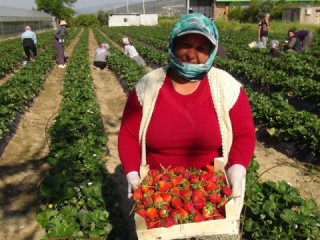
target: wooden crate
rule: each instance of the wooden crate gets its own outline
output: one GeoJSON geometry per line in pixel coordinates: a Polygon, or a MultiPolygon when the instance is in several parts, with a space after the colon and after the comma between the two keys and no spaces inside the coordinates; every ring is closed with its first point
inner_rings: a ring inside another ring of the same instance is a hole
{"type": "MultiPolygon", "coordinates": [[[[175,225],[169,228],[163,228],[165,227],[151,229],[147,230],[145,219],[139,215],[135,213],[135,219],[137,235],[139,240],[164,240],[183,239],[187,239],[191,238],[196,237],[196,239],[217,240],[230,240],[234,240],[239,238],[239,230],[240,220],[237,218],[235,202],[232,198],[225,206],[226,215],[226,219],[217,220],[213,220],[197,223],[190,223],[175,225]]],[[[216,168],[224,171],[224,166],[222,158],[216,158],[214,163],[216,168]]]]}

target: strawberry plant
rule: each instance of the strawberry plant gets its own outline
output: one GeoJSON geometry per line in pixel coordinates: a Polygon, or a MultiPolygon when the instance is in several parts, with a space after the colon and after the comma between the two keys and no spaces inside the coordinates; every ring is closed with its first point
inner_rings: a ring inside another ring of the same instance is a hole
{"type": "Polygon", "coordinates": [[[320,219],[320,214],[316,203],[312,200],[304,200],[299,194],[298,190],[284,181],[281,181],[277,183],[272,181],[260,182],[257,178],[258,176],[257,171],[260,165],[255,161],[253,161],[249,168],[249,172],[247,176],[247,197],[245,205],[244,228],[244,234],[243,239],[289,239],[299,239],[303,240],[320,239],[320,231],[319,227],[320,219]]]}

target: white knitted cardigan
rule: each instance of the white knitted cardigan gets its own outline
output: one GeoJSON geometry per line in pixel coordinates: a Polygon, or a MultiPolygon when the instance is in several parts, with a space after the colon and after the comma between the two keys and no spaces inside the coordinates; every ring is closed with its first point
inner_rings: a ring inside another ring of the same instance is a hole
{"type": "MultiPolygon", "coordinates": [[[[212,67],[208,73],[209,84],[213,100],[219,123],[222,141],[222,147],[224,163],[226,166],[233,139],[231,121],[229,115],[229,110],[233,107],[237,100],[240,93],[241,84],[228,73],[223,70],[213,67],[212,67]]],[[[168,67],[161,67],[147,74],[139,80],[135,88],[137,93],[138,99],[142,107],[142,117],[139,132],[139,140],[141,148],[141,159],[140,176],[142,180],[147,174],[149,167],[146,163],[146,134],[151,118],[159,91],[164,81],[168,67]]]]}

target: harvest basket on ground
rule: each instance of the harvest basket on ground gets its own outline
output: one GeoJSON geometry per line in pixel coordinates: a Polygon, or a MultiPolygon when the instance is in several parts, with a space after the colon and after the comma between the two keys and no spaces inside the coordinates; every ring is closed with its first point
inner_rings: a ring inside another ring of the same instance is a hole
{"type": "MultiPolygon", "coordinates": [[[[204,221],[198,222],[190,222],[186,223],[180,222],[176,224],[169,227],[164,227],[163,222],[164,220],[159,217],[160,221],[162,221],[162,225],[150,228],[150,223],[146,222],[151,219],[138,213],[136,208],[135,217],[136,229],[137,235],[139,240],[162,240],[185,239],[199,239],[203,240],[208,239],[213,240],[217,239],[230,240],[234,240],[239,239],[239,226],[240,222],[237,214],[235,202],[233,198],[229,197],[227,202],[223,205],[224,213],[224,217],[218,218],[212,220],[208,220],[209,218],[204,221]]],[[[225,178],[224,165],[222,158],[216,158],[214,162],[214,169],[221,171],[225,178]]]]}

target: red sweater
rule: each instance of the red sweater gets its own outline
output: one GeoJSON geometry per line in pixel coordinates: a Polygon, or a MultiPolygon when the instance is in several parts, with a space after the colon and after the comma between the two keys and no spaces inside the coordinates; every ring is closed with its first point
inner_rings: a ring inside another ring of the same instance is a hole
{"type": "MultiPolygon", "coordinates": [[[[165,168],[179,166],[201,168],[206,164],[212,162],[214,158],[222,155],[222,141],[218,121],[213,102],[207,76],[201,81],[199,87],[192,94],[186,95],[181,95],[174,90],[170,77],[167,75],[163,85],[160,90],[146,136],[146,150],[147,164],[149,164],[151,169],[161,169],[161,165],[165,168]]],[[[230,111],[230,116],[233,132],[233,143],[230,152],[228,166],[235,164],[240,164],[247,168],[252,158],[255,146],[255,129],[249,102],[244,90],[241,88],[240,94],[238,100],[230,111]]],[[[124,111],[118,141],[119,156],[126,174],[132,171],[138,171],[141,163],[141,148],[139,144],[139,128],[142,115],[142,108],[137,97],[136,91],[133,89],[129,96],[124,111]]]]}

